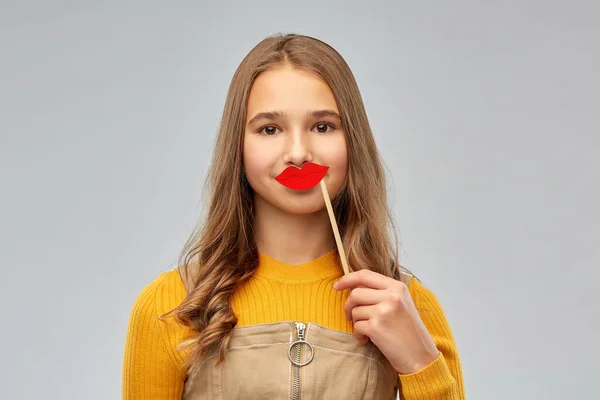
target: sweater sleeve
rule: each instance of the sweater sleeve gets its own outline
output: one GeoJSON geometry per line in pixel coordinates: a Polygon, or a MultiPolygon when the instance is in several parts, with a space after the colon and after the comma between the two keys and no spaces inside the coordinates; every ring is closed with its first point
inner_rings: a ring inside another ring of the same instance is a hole
{"type": "Polygon", "coordinates": [[[124,354],[122,377],[122,400],[180,400],[182,395],[185,376],[178,367],[177,360],[166,337],[167,333],[163,324],[158,318],[157,304],[164,304],[163,293],[166,274],[162,274],[153,282],[144,288],[136,300],[130,314],[124,354]]]}
{"type": "Polygon", "coordinates": [[[427,289],[416,279],[412,279],[409,286],[409,290],[422,320],[430,333],[440,353],[437,359],[420,371],[405,375],[399,375],[401,386],[400,398],[404,400],[465,400],[465,395],[462,371],[458,351],[450,327],[443,310],[435,295],[427,289]]]}

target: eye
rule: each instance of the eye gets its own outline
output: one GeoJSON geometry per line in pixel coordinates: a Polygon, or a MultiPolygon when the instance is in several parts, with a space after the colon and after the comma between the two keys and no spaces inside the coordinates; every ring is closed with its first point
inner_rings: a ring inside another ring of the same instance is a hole
{"type": "MultiPolygon", "coordinates": [[[[336,127],[331,124],[327,123],[319,123],[314,127],[317,128],[317,133],[328,133],[335,129],[335,128],[336,127]],[[331,128],[329,129],[331,130],[327,130],[327,127],[331,128]]],[[[275,135],[277,132],[277,127],[273,125],[268,125],[259,129],[258,132],[264,135],[269,136],[275,135]]]]}
{"type": "Polygon", "coordinates": [[[319,123],[315,126],[318,130],[318,133],[326,133],[330,132],[335,129],[335,126],[332,125],[328,123],[319,123]],[[332,129],[328,131],[326,131],[327,127],[329,127],[332,129]],[[321,131],[321,129],[325,129],[326,130],[325,132],[321,131]]]}
{"type": "Polygon", "coordinates": [[[259,129],[258,132],[268,136],[273,135],[276,133],[277,127],[276,127],[273,125],[268,125],[259,129]],[[262,132],[266,130],[266,132],[264,133],[262,132]]]}

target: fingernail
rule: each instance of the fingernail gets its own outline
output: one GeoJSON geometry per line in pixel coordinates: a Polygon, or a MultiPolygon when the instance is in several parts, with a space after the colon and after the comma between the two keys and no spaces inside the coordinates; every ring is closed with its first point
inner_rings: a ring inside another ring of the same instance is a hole
{"type": "Polygon", "coordinates": [[[337,290],[338,284],[339,281],[337,281],[333,284],[333,288],[337,290]]]}

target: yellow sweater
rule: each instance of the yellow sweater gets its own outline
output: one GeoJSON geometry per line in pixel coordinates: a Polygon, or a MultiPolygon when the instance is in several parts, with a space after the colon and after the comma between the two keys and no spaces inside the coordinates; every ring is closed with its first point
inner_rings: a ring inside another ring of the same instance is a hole
{"type": "MultiPolygon", "coordinates": [[[[349,294],[348,290],[337,292],[332,287],[333,283],[343,275],[343,270],[335,261],[335,249],[319,258],[300,265],[291,265],[281,262],[259,252],[259,266],[253,277],[235,292],[232,302],[233,309],[238,318],[238,326],[245,326],[291,320],[314,322],[335,330],[353,333],[353,322],[346,320],[343,309],[349,294]]],[[[171,318],[160,321],[157,317],[171,310],[181,303],[187,293],[177,268],[160,275],[143,289],[132,308],[124,351],[122,398],[126,400],[181,400],[186,372],[181,367],[185,355],[176,349],[177,344],[195,333],[188,328],[178,324],[171,318]]],[[[417,373],[400,376],[402,387],[401,398],[407,400],[461,400],[465,398],[459,355],[449,326],[442,309],[434,294],[419,283],[416,279],[412,279],[409,289],[419,313],[441,353],[437,360],[417,373]]]]}

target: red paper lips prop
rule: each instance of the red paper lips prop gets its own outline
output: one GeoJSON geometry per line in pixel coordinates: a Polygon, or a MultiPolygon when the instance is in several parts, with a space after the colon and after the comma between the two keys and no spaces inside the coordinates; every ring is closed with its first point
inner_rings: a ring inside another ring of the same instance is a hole
{"type": "Polygon", "coordinates": [[[275,178],[278,182],[287,187],[296,190],[304,190],[309,189],[318,184],[325,175],[329,168],[328,166],[324,166],[310,162],[307,162],[300,168],[293,166],[288,167],[275,178]]]}

